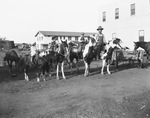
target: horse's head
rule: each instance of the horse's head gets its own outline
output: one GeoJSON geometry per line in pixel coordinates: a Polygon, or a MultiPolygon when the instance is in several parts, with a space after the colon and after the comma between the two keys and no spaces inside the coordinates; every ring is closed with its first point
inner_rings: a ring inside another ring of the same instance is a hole
{"type": "Polygon", "coordinates": [[[119,44],[123,41],[120,40],[122,39],[116,38],[113,40],[113,44],[119,44]]]}
{"type": "Polygon", "coordinates": [[[68,45],[67,40],[63,41],[61,40],[63,46],[68,48],[68,45]]]}
{"type": "Polygon", "coordinates": [[[68,44],[66,39],[66,41],[62,41],[62,39],[60,44],[58,44],[58,53],[62,54],[63,55],[67,55],[69,53],[68,48],[68,44]]]}
{"type": "Polygon", "coordinates": [[[95,46],[96,44],[96,40],[94,36],[90,36],[88,44],[92,46],[95,46]]]}
{"type": "Polygon", "coordinates": [[[139,47],[139,42],[134,42],[134,51],[138,49],[140,46],[139,47]]]}

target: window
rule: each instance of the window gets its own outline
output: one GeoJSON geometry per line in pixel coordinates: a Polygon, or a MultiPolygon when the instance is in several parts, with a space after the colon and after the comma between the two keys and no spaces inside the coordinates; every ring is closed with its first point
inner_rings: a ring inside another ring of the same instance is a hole
{"type": "Polygon", "coordinates": [[[144,42],[144,30],[139,30],[139,42],[144,42]]]}
{"type": "Polygon", "coordinates": [[[115,19],[119,19],[119,8],[116,8],[115,11],[115,19]]]}
{"type": "Polygon", "coordinates": [[[103,17],[102,21],[105,22],[106,20],[106,12],[103,12],[103,17]]]}
{"type": "Polygon", "coordinates": [[[38,38],[37,36],[37,41],[42,41],[43,40],[43,36],[39,36],[38,38]]]}
{"type": "Polygon", "coordinates": [[[131,11],[131,15],[135,15],[135,4],[131,4],[131,8],[130,6],[131,11]]]}
{"type": "Polygon", "coordinates": [[[112,39],[116,38],[116,33],[112,33],[112,39]]]}
{"type": "Polygon", "coordinates": [[[76,35],[75,40],[76,41],[78,41],[78,37],[76,35]]]}
{"type": "Polygon", "coordinates": [[[71,40],[71,36],[68,36],[68,40],[71,40]]]}

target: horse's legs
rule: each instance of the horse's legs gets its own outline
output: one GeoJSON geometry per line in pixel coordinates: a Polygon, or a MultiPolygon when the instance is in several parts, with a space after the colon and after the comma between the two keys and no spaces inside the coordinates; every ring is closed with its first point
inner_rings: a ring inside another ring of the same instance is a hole
{"type": "Polygon", "coordinates": [[[15,61],[15,66],[16,70],[18,67],[18,63],[19,62],[15,61]]]}
{"type": "Polygon", "coordinates": [[[90,64],[88,64],[87,67],[88,67],[87,70],[87,75],[89,75],[90,68],[90,64]]]}
{"type": "Polygon", "coordinates": [[[104,58],[102,61],[102,64],[101,73],[103,76],[104,72],[103,73],[104,69],[106,61],[104,58]]]}
{"type": "Polygon", "coordinates": [[[88,65],[84,60],[85,67],[85,71],[84,76],[86,77],[88,73],[88,65]]]}
{"type": "Polygon", "coordinates": [[[10,61],[9,66],[9,72],[12,72],[12,61],[10,61]]]}
{"type": "Polygon", "coordinates": [[[66,78],[64,74],[64,60],[61,64],[61,70],[63,79],[67,79],[66,78]]]}
{"type": "Polygon", "coordinates": [[[76,61],[76,64],[77,72],[79,72],[78,61],[76,61]]]}
{"type": "Polygon", "coordinates": [[[42,69],[41,67],[38,71],[37,76],[37,82],[40,82],[41,70],[42,69]]]}
{"type": "Polygon", "coordinates": [[[28,72],[28,68],[26,68],[25,70],[24,68],[24,72],[25,80],[28,81],[29,81],[28,72]]]}
{"type": "Polygon", "coordinates": [[[108,60],[107,67],[107,73],[110,74],[111,74],[110,70],[109,69],[110,64],[110,60],[108,60]]]}
{"type": "Polygon", "coordinates": [[[9,73],[10,71],[10,61],[8,59],[7,62],[9,69],[9,73]]]}
{"type": "Polygon", "coordinates": [[[138,67],[141,68],[142,68],[142,60],[140,59],[138,59],[138,67]]]}
{"type": "Polygon", "coordinates": [[[51,76],[51,72],[50,65],[48,63],[46,70],[47,73],[50,78],[51,76]]]}
{"type": "Polygon", "coordinates": [[[77,72],[79,72],[78,62],[79,60],[80,59],[76,58],[76,64],[77,72]]]}
{"type": "Polygon", "coordinates": [[[85,70],[84,75],[86,78],[86,62],[84,60],[85,70]]]}
{"type": "Polygon", "coordinates": [[[37,82],[40,82],[40,75],[41,75],[39,71],[37,74],[37,82]]]}
{"type": "Polygon", "coordinates": [[[70,72],[72,75],[72,68],[73,62],[71,60],[70,65],[70,72]]]}
{"type": "Polygon", "coordinates": [[[45,82],[45,73],[47,70],[47,65],[43,65],[45,66],[42,68],[42,74],[43,76],[42,77],[45,82]]]}
{"type": "Polygon", "coordinates": [[[57,70],[56,75],[57,73],[56,77],[57,75],[57,80],[59,80],[59,62],[57,65],[57,70]]]}

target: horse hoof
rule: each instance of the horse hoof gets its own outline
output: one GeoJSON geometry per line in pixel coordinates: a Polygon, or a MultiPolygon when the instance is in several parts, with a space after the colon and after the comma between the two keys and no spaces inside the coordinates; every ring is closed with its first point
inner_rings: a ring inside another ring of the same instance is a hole
{"type": "Polygon", "coordinates": [[[88,77],[88,74],[84,74],[85,77],[88,77]]]}
{"type": "Polygon", "coordinates": [[[62,78],[65,80],[66,80],[66,77],[62,78]]]}
{"type": "Polygon", "coordinates": [[[108,74],[111,74],[111,72],[108,72],[108,74]]]}
{"type": "Polygon", "coordinates": [[[59,77],[57,77],[57,80],[59,80],[59,77]]]}
{"type": "Polygon", "coordinates": [[[49,77],[52,77],[51,73],[50,75],[49,73],[49,77]]]}
{"type": "Polygon", "coordinates": [[[104,75],[103,71],[102,73],[101,71],[101,75],[104,75]]]}
{"type": "Polygon", "coordinates": [[[40,80],[41,79],[37,78],[37,82],[40,82],[40,80]]]}

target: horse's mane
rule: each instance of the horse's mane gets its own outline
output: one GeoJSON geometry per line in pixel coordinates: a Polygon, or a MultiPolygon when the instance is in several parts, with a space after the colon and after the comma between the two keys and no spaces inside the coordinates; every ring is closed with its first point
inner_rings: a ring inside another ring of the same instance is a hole
{"type": "Polygon", "coordinates": [[[123,41],[119,38],[115,38],[117,39],[113,40],[114,45],[115,44],[118,44],[123,41]]]}
{"type": "MultiPolygon", "coordinates": [[[[17,58],[15,59],[19,59],[19,57],[16,51],[14,50],[9,50],[11,51],[7,51],[5,54],[5,58],[12,56],[17,58]]],[[[11,60],[11,59],[10,58],[10,60],[11,60]]]]}

